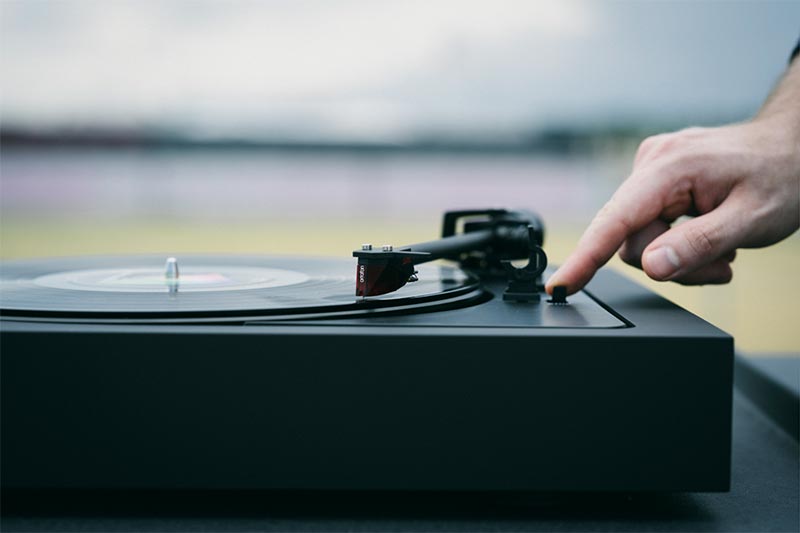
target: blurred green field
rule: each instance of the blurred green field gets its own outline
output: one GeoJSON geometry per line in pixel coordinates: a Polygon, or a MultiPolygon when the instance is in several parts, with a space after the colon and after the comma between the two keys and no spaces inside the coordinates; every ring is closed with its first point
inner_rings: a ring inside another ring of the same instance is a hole
{"type": "MultiPolygon", "coordinates": [[[[3,216],[0,232],[0,256],[4,259],[94,254],[151,253],[178,254],[191,252],[220,253],[260,253],[348,257],[352,249],[363,242],[403,244],[436,238],[439,225],[438,217],[422,218],[402,222],[378,217],[359,219],[307,219],[295,220],[260,218],[256,220],[197,222],[169,219],[117,219],[94,223],[87,219],[14,216],[3,216]]],[[[610,265],[638,282],[642,283],[735,336],[737,349],[752,354],[797,356],[800,352],[800,236],[796,234],[782,243],[766,249],[740,251],[735,263],[733,282],[726,286],[684,287],[675,284],[654,282],[616,259],[610,265]]],[[[579,238],[582,228],[550,226],[546,246],[552,264],[565,258],[579,238]]]]}

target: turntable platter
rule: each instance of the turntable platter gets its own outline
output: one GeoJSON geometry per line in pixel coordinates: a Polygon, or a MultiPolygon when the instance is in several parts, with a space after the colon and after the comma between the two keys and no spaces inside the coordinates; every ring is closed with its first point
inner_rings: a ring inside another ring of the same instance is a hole
{"type": "Polygon", "coordinates": [[[480,296],[479,280],[457,268],[443,265],[423,265],[419,267],[419,280],[390,295],[365,299],[355,297],[354,265],[351,259],[299,259],[292,257],[260,256],[185,256],[165,269],[165,256],[125,256],[11,261],[3,263],[0,275],[0,307],[4,316],[20,316],[50,319],[135,320],[174,321],[282,317],[337,316],[391,309],[412,311],[415,306],[469,301],[480,296]]]}

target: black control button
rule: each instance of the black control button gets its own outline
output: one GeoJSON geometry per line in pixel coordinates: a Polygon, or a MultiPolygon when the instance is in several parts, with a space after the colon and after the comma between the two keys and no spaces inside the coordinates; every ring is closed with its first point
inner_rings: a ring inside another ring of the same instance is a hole
{"type": "Polygon", "coordinates": [[[547,302],[554,304],[558,304],[563,305],[568,303],[566,298],[567,294],[567,290],[566,286],[557,286],[553,288],[552,298],[547,302]]]}

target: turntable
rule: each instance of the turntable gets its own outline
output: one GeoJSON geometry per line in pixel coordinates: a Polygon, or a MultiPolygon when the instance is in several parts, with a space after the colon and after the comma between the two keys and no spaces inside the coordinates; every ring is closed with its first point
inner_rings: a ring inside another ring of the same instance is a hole
{"type": "Polygon", "coordinates": [[[2,266],[0,331],[2,335],[2,488],[248,489],[365,490],[726,491],[729,487],[733,343],[731,337],[688,312],[610,271],[601,271],[585,290],[568,298],[560,289],[549,300],[540,283],[547,266],[542,223],[525,211],[477,210],[446,213],[441,239],[407,246],[364,245],[344,259],[257,256],[101,257],[6,262],[2,266]]]}

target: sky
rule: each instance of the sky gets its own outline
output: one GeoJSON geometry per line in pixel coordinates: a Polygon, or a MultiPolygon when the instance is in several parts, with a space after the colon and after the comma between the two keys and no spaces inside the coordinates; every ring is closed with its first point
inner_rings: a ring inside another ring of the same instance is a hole
{"type": "Polygon", "coordinates": [[[105,128],[132,131],[167,131],[193,138],[247,138],[393,142],[429,137],[504,138],[549,127],[599,127],[618,124],[710,124],[752,116],[787,64],[788,55],[800,35],[800,0],[780,2],[487,1],[441,0],[240,1],[2,0],[0,4],[0,120],[3,126],[37,129],[105,128]]]}

